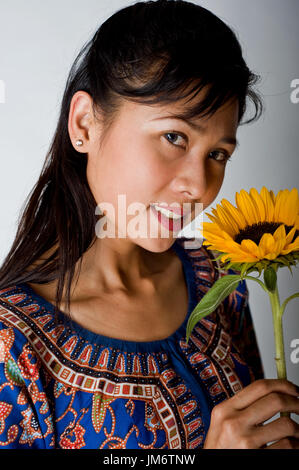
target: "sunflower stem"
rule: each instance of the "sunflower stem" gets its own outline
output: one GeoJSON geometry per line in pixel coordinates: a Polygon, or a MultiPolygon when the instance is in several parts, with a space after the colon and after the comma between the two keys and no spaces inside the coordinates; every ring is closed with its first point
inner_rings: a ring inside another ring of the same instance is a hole
{"type": "MultiPolygon", "coordinates": [[[[278,288],[276,283],[275,289],[272,292],[268,289],[268,293],[271,305],[273,321],[274,332],[275,346],[275,361],[278,379],[285,379],[287,378],[285,357],[284,348],[283,332],[282,317],[282,312],[280,304],[278,288]]],[[[280,415],[281,417],[285,416],[290,417],[290,412],[281,412],[280,415]]]]}
{"type": "Polygon", "coordinates": [[[267,288],[263,282],[259,279],[253,276],[252,276],[247,275],[242,278],[244,279],[252,280],[258,283],[263,289],[265,291],[268,293],[269,293],[268,289],[267,288]]]}
{"type": "Polygon", "coordinates": [[[288,304],[289,301],[297,297],[299,297],[299,292],[297,293],[296,293],[292,295],[286,299],[285,300],[281,306],[281,314],[282,316],[284,312],[287,304],[288,304]]]}

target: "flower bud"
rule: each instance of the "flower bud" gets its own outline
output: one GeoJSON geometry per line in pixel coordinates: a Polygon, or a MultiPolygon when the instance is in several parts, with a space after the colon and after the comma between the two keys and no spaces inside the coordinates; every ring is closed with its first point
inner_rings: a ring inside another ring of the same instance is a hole
{"type": "Polygon", "coordinates": [[[264,271],[264,281],[267,288],[270,292],[274,292],[274,291],[276,287],[277,279],[277,275],[275,270],[270,266],[268,266],[264,271]]]}

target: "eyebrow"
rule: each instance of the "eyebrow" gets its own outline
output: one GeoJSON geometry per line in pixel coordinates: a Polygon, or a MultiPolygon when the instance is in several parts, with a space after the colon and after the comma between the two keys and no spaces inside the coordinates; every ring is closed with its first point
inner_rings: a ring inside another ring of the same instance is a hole
{"type": "MultiPolygon", "coordinates": [[[[197,132],[202,133],[205,129],[204,127],[188,119],[187,119],[180,115],[168,115],[166,116],[165,116],[153,119],[152,121],[163,119],[176,119],[180,120],[184,122],[197,132]]],[[[237,147],[240,145],[238,140],[233,136],[225,136],[219,141],[221,142],[234,145],[237,147]]]]}

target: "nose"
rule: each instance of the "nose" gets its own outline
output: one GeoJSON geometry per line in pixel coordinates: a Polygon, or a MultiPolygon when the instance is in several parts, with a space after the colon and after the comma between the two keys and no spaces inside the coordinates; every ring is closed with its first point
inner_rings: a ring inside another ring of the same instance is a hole
{"type": "Polygon", "coordinates": [[[173,182],[174,187],[173,188],[176,194],[177,194],[177,198],[181,201],[183,196],[184,200],[186,199],[192,202],[201,202],[208,190],[209,186],[209,177],[208,170],[205,160],[198,158],[192,162],[189,161],[188,163],[183,165],[178,172],[173,182]]]}

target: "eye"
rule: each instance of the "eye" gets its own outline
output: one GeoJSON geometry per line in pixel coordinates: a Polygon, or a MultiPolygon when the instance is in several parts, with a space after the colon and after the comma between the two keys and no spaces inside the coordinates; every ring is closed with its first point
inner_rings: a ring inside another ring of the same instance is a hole
{"type": "Polygon", "coordinates": [[[225,151],[214,151],[209,154],[209,156],[210,156],[218,162],[223,164],[227,162],[231,159],[231,155],[229,155],[229,153],[225,151]]]}
{"type": "Polygon", "coordinates": [[[167,141],[169,143],[174,146],[185,148],[186,147],[175,142],[179,142],[183,143],[187,141],[187,139],[185,135],[177,133],[178,132],[169,132],[163,135],[167,141]],[[179,141],[178,139],[179,137],[179,141]]]}

